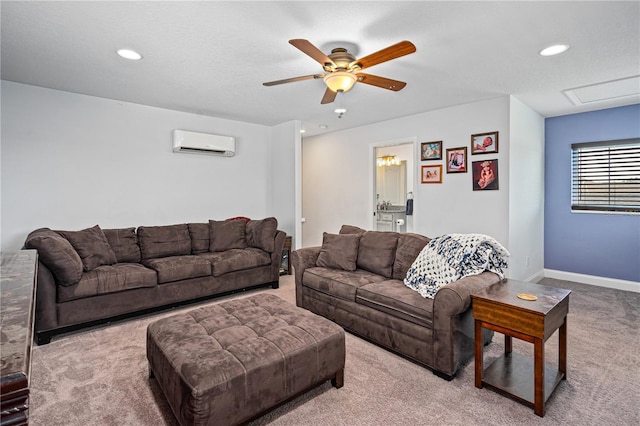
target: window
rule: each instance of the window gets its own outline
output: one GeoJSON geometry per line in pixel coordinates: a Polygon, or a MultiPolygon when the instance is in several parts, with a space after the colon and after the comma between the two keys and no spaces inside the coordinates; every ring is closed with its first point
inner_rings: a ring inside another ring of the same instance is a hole
{"type": "Polygon", "coordinates": [[[572,144],[572,211],[640,212],[640,139],[618,140],[572,144]]]}

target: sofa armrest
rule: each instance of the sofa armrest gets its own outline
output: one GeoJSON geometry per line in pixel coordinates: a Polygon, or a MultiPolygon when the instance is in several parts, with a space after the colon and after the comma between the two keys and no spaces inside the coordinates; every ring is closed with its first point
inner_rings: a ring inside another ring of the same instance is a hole
{"type": "Polygon", "coordinates": [[[271,254],[271,281],[277,283],[278,283],[280,274],[280,269],[283,249],[286,236],[285,232],[277,229],[275,236],[274,246],[274,250],[271,254]]]}
{"type": "Polygon", "coordinates": [[[57,292],[56,283],[52,273],[42,262],[39,261],[37,273],[36,296],[35,325],[35,329],[36,333],[52,329],[57,327],[57,306],[56,308],[57,292]]]}
{"type": "MultiPolygon", "coordinates": [[[[434,362],[436,369],[448,375],[454,375],[455,373],[474,351],[474,325],[471,310],[471,299],[470,295],[500,281],[499,275],[489,272],[484,272],[480,274],[462,278],[439,289],[434,298],[433,309],[434,357],[434,362]]],[[[486,329],[484,337],[485,342],[491,339],[493,333],[486,329]]]]}
{"type": "Polygon", "coordinates": [[[322,248],[318,246],[316,247],[308,247],[295,250],[291,255],[292,264],[295,275],[296,297],[296,305],[302,308],[302,281],[305,269],[311,267],[315,267],[317,259],[322,248]]]}
{"type": "Polygon", "coordinates": [[[434,298],[433,309],[434,319],[439,316],[444,318],[451,317],[465,312],[471,305],[471,299],[470,295],[500,281],[500,278],[495,274],[491,272],[484,272],[478,275],[469,276],[448,284],[438,290],[434,298]]]}

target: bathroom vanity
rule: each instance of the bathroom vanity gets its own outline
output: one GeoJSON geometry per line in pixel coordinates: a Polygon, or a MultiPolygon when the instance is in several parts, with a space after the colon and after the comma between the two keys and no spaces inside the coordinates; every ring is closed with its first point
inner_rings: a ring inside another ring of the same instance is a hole
{"type": "Polygon", "coordinates": [[[406,232],[406,208],[403,206],[391,206],[385,209],[378,209],[376,213],[376,230],[381,231],[390,231],[403,233],[406,232]]]}

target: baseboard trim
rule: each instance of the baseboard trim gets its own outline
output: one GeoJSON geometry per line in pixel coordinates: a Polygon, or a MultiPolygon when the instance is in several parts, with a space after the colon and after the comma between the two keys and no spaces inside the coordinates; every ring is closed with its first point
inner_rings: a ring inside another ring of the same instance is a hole
{"type": "Polygon", "coordinates": [[[548,269],[544,269],[544,277],[576,282],[621,290],[636,292],[640,292],[640,283],[637,282],[589,275],[548,269]]]}
{"type": "Polygon", "coordinates": [[[524,280],[524,281],[532,283],[536,283],[545,277],[545,273],[544,270],[541,270],[536,273],[532,275],[528,278],[524,280]]]}

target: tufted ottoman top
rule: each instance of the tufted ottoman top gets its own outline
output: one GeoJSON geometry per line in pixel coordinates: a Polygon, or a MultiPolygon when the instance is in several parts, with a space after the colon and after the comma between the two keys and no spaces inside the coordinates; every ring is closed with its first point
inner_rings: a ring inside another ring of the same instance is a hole
{"type": "Polygon", "coordinates": [[[205,424],[210,423],[231,424],[247,418],[246,410],[250,407],[253,414],[263,411],[274,404],[329,378],[344,367],[344,330],[331,321],[295,306],[271,294],[260,294],[250,297],[228,301],[196,309],[157,321],[149,325],[147,333],[147,355],[151,367],[181,424],[205,424]]]}

